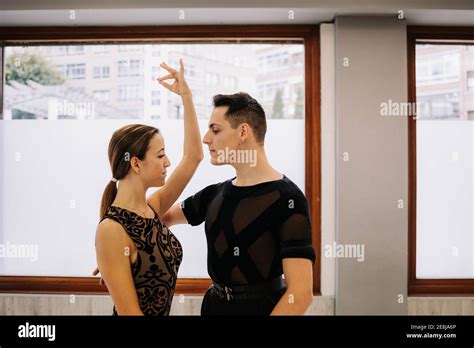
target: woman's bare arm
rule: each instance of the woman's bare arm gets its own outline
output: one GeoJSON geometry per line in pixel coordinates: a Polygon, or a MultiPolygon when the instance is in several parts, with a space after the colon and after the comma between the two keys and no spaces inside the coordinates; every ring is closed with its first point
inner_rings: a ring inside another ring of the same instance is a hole
{"type": "Polygon", "coordinates": [[[96,235],[96,252],[98,268],[111,296],[117,312],[120,315],[143,315],[139,305],[138,299],[132,275],[130,260],[131,248],[130,241],[128,241],[126,233],[120,224],[110,219],[105,219],[99,224],[96,235]]]}
{"type": "Polygon", "coordinates": [[[162,221],[166,226],[170,227],[174,225],[183,224],[187,224],[188,222],[179,203],[175,203],[162,217],[162,221]]]}

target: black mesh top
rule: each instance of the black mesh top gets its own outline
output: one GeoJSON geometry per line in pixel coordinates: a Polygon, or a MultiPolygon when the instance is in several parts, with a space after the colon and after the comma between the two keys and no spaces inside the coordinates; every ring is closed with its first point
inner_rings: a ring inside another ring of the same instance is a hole
{"type": "Polygon", "coordinates": [[[235,178],[216,184],[208,186],[182,202],[181,206],[189,224],[196,226],[205,221],[205,228],[208,251],[208,272],[213,281],[230,286],[260,283],[283,275],[282,258],[306,258],[315,262],[315,252],[312,246],[310,216],[307,201],[300,189],[286,176],[279,180],[266,182],[250,186],[236,186],[231,183],[235,178]]]}

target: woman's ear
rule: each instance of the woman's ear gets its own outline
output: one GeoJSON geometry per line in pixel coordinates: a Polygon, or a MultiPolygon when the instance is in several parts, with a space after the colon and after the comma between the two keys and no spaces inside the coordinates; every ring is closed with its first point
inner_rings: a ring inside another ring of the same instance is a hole
{"type": "Polygon", "coordinates": [[[138,174],[140,173],[140,164],[141,164],[139,159],[138,158],[134,156],[135,157],[132,157],[130,161],[130,165],[133,171],[138,174]]]}

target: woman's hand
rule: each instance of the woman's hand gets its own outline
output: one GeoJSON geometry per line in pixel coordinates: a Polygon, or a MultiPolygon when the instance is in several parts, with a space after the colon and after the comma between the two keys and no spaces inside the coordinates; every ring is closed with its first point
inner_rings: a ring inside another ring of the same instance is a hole
{"type": "MultiPolygon", "coordinates": [[[[93,276],[97,276],[100,272],[97,266],[96,268],[93,272],[92,274],[93,276]]],[[[104,284],[102,276],[99,281],[99,285],[103,285],[104,284]]]]}
{"type": "Polygon", "coordinates": [[[161,77],[157,79],[159,83],[169,90],[173,92],[182,97],[191,96],[191,91],[185,79],[184,74],[184,67],[183,60],[181,57],[180,62],[180,68],[179,72],[172,68],[167,65],[167,64],[163,62],[159,65],[170,73],[165,76],[161,77]],[[170,79],[174,79],[173,85],[165,82],[165,81],[170,79]]]}

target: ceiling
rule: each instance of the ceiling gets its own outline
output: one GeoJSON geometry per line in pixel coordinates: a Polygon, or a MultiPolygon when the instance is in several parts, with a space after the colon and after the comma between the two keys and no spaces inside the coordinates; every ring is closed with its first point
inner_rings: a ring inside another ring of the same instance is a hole
{"type": "Polygon", "coordinates": [[[351,15],[391,15],[396,16],[401,9],[408,25],[439,25],[474,26],[474,0],[285,0],[241,0],[237,1],[221,0],[185,0],[153,0],[103,0],[99,1],[95,0],[0,0],[0,26],[37,26],[88,25],[171,25],[222,24],[314,24],[324,22],[332,22],[336,16],[351,15]],[[294,18],[289,18],[292,13],[294,18]],[[74,16],[70,16],[73,10],[74,16]]]}

